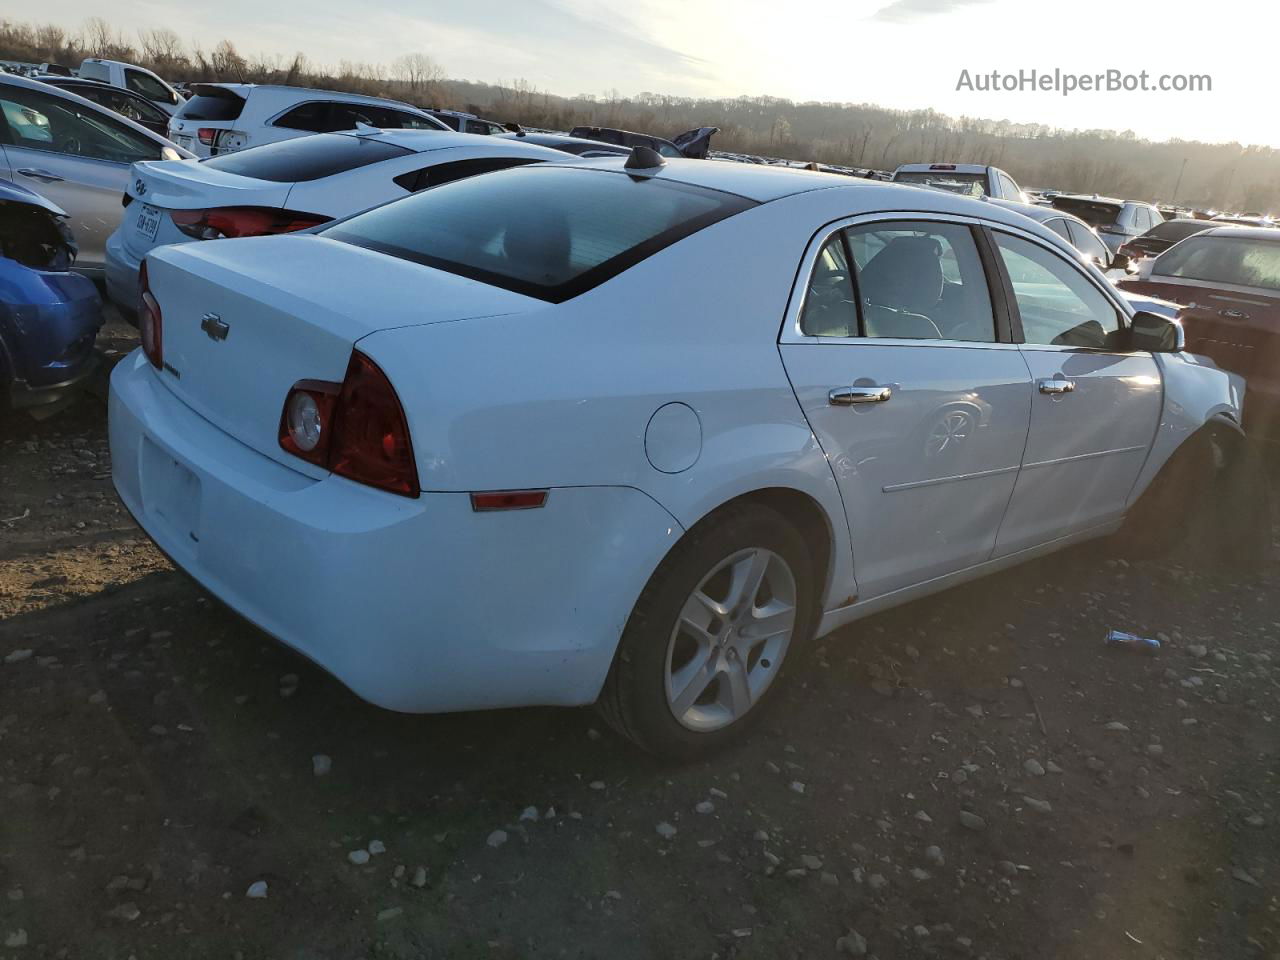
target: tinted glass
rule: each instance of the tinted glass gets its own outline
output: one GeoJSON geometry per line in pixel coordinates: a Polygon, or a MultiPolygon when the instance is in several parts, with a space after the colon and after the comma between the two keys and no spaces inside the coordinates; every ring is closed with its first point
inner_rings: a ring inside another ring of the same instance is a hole
{"type": "Polygon", "coordinates": [[[530,163],[535,161],[527,158],[503,157],[501,158],[477,158],[446,163],[439,163],[399,175],[393,179],[396,184],[409,191],[414,192],[468,177],[530,163]]]}
{"type": "Polygon", "coordinates": [[[1228,284],[1261,288],[1272,291],[1280,291],[1280,243],[1240,238],[1195,236],[1173,247],[1156,259],[1152,274],[1205,281],[1216,284],[1228,284]]]}
{"type": "Polygon", "coordinates": [[[1109,252],[1104,243],[1090,230],[1081,224],[1069,222],[1070,240],[1073,245],[1090,259],[1096,261],[1100,267],[1105,268],[1110,259],[1109,252]]]}
{"type": "Polygon", "coordinates": [[[354,128],[354,122],[346,127],[332,125],[327,103],[317,101],[300,105],[287,112],[274,122],[273,126],[316,133],[354,128]]]}
{"type": "Polygon", "coordinates": [[[802,333],[807,336],[824,337],[854,337],[859,335],[858,312],[852,282],[852,274],[848,264],[841,235],[837,233],[822,249],[815,264],[805,296],[800,323],[802,333]]]}
{"type": "Polygon", "coordinates": [[[377,140],[354,136],[321,135],[301,137],[264,145],[251,149],[214,157],[201,162],[203,166],[236,175],[277,182],[298,182],[311,181],[393,158],[408,155],[413,152],[403,147],[377,140]]]}
{"type": "Polygon", "coordinates": [[[992,342],[996,339],[991,301],[983,267],[970,228],[955,224],[900,222],[868,225],[847,230],[847,239],[857,270],[857,282],[866,336],[914,339],[939,339],[992,342]]]}
{"type": "Polygon", "coordinates": [[[125,82],[126,88],[156,102],[174,103],[175,98],[172,92],[162,83],[154,77],[133,69],[125,69],[125,82]]]}
{"type": "Polygon", "coordinates": [[[996,233],[997,244],[1012,283],[1026,343],[1106,349],[1112,347],[1119,327],[1119,316],[1115,307],[1078,267],[1043,247],[1003,233],[996,233]]]}
{"type": "Polygon", "coordinates": [[[634,179],[620,173],[536,165],[453,182],[368,211],[322,231],[326,236],[554,302],[565,300],[597,285],[665,247],[713,223],[753,206],[753,202],[733,195],[658,179],[634,179]]]}
{"type": "Polygon", "coordinates": [[[167,115],[149,101],[141,97],[131,96],[115,87],[108,90],[93,90],[91,94],[79,88],[74,91],[136,122],[167,122],[167,115]]]}
{"type": "Polygon", "coordinates": [[[1053,207],[1063,210],[1083,220],[1091,226],[1110,226],[1114,224],[1121,211],[1121,205],[1082,199],[1057,197],[1052,202],[1053,207]]]}
{"type": "Polygon", "coordinates": [[[1044,222],[1045,226],[1057,233],[1065,239],[1071,240],[1067,227],[1067,221],[1062,218],[1055,218],[1044,222]]]}
{"type": "Polygon", "coordinates": [[[1206,221],[1186,220],[1172,220],[1158,224],[1150,231],[1149,235],[1155,238],[1175,242],[1210,228],[1212,224],[1206,221]]]}
{"type": "Polygon", "coordinates": [[[72,101],[19,89],[7,88],[0,92],[0,107],[8,132],[8,142],[15,146],[61,154],[124,163],[160,159],[161,149],[158,144],[100,111],[82,107],[72,101]]]}
{"type": "Polygon", "coordinates": [[[237,119],[241,113],[245,102],[241,97],[230,91],[219,94],[202,94],[191,97],[178,111],[176,117],[188,120],[231,121],[237,119]]]}

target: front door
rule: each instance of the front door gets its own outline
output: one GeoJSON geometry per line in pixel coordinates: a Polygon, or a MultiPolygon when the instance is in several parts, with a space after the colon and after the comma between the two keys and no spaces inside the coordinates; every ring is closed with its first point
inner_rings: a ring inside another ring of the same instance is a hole
{"type": "Polygon", "coordinates": [[[0,131],[13,181],[49,199],[67,212],[79,251],[77,267],[93,270],[102,268],[106,240],[119,224],[123,213],[122,198],[132,162],[160,159],[160,147],[155,142],[102,112],[55,95],[7,85],[0,87],[0,112],[5,126],[0,131]]]}
{"type": "Polygon", "coordinates": [[[997,230],[993,236],[1012,291],[1015,323],[1020,323],[1024,343],[1021,348],[1034,386],[1029,434],[1021,471],[997,543],[996,555],[1007,554],[1102,524],[1119,516],[1153,442],[1161,415],[1163,396],[1159,367],[1150,354],[1122,349],[1124,318],[1117,306],[1075,261],[1039,242],[997,230]]]}
{"type": "Polygon", "coordinates": [[[815,241],[802,269],[802,300],[781,339],[782,359],[803,409],[832,466],[848,516],[861,599],[869,599],[988,559],[1016,480],[1026,438],[1031,398],[1030,378],[1020,352],[998,325],[973,227],[961,221],[899,220],[854,224],[815,241]]]}

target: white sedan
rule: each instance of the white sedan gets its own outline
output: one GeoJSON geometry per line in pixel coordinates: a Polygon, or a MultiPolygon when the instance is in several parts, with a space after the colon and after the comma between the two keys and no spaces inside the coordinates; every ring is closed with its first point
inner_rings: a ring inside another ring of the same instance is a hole
{"type": "Polygon", "coordinates": [[[126,209],[121,223],[106,242],[106,283],[109,296],[131,316],[138,309],[138,265],[155,246],[201,240],[293,232],[356,213],[441,183],[512,166],[550,160],[566,162],[563,151],[517,141],[435,130],[367,129],[294,138],[207,159],[200,162],[156,161],[135,164],[125,190],[126,209]]]}
{"type": "MultiPolygon", "coordinates": [[[[629,159],[529,166],[447,184],[306,234],[163,247],[148,256],[141,348],[112,374],[110,428],[114,483],[125,505],[165,553],[223,601],[381,707],[410,712],[598,702],[618,729],[651,752],[687,757],[724,743],[759,715],[795,647],[867,614],[1114,530],[1148,503],[1156,532],[1173,531],[1191,513],[1175,498],[1182,484],[1217,483],[1221,497],[1194,497],[1206,509],[1250,489],[1249,449],[1239,428],[1243,382],[1182,351],[1176,323],[1132,309],[1061,237],[1015,213],[964,197],[818,173],[660,158],[640,149],[629,159]]],[[[1247,518],[1225,532],[1243,537],[1247,518]]]]}

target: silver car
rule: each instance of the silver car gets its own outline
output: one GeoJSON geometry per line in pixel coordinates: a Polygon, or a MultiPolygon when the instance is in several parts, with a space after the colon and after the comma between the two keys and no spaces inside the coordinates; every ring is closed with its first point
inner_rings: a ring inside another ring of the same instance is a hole
{"type": "Polygon", "coordinates": [[[0,177],[39,193],[68,212],[79,250],[76,269],[95,278],[103,274],[106,240],[118,226],[123,214],[122,199],[133,162],[144,160],[183,160],[194,155],[142,126],[73,93],[17,76],[0,75],[0,177]]]}

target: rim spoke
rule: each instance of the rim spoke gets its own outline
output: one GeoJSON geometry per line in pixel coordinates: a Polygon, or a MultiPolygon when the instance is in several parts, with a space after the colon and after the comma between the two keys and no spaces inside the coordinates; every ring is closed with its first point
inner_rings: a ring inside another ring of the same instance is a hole
{"type": "Polygon", "coordinates": [[[723,619],[724,615],[711,610],[709,598],[700,592],[695,592],[686,602],[677,623],[702,644],[710,644],[715,640],[709,629],[712,619],[723,619]]]}
{"type": "Polygon", "coordinates": [[[741,716],[749,710],[752,704],[752,697],[746,667],[745,660],[739,657],[729,663],[726,673],[725,693],[726,705],[734,719],[741,716]]]}
{"type": "Polygon", "coordinates": [[[685,668],[680,671],[680,676],[671,676],[671,700],[673,713],[678,717],[683,717],[705,691],[716,675],[717,654],[714,649],[700,648],[698,653],[685,668]]]}
{"type": "Polygon", "coordinates": [[[755,599],[768,569],[769,557],[764,551],[756,550],[734,565],[729,595],[724,602],[730,611],[740,610],[744,616],[752,609],[755,599]]]}
{"type": "Polygon", "coordinates": [[[763,609],[765,613],[752,617],[743,624],[742,637],[753,648],[761,642],[792,630],[795,622],[795,607],[775,601],[763,609]]]}
{"type": "Polygon", "coordinates": [[[688,618],[692,612],[699,609],[706,612],[706,616],[701,619],[704,624],[709,621],[712,615],[721,619],[727,619],[729,612],[729,606],[713,599],[700,590],[695,590],[688,600],[681,616],[688,618]]]}

